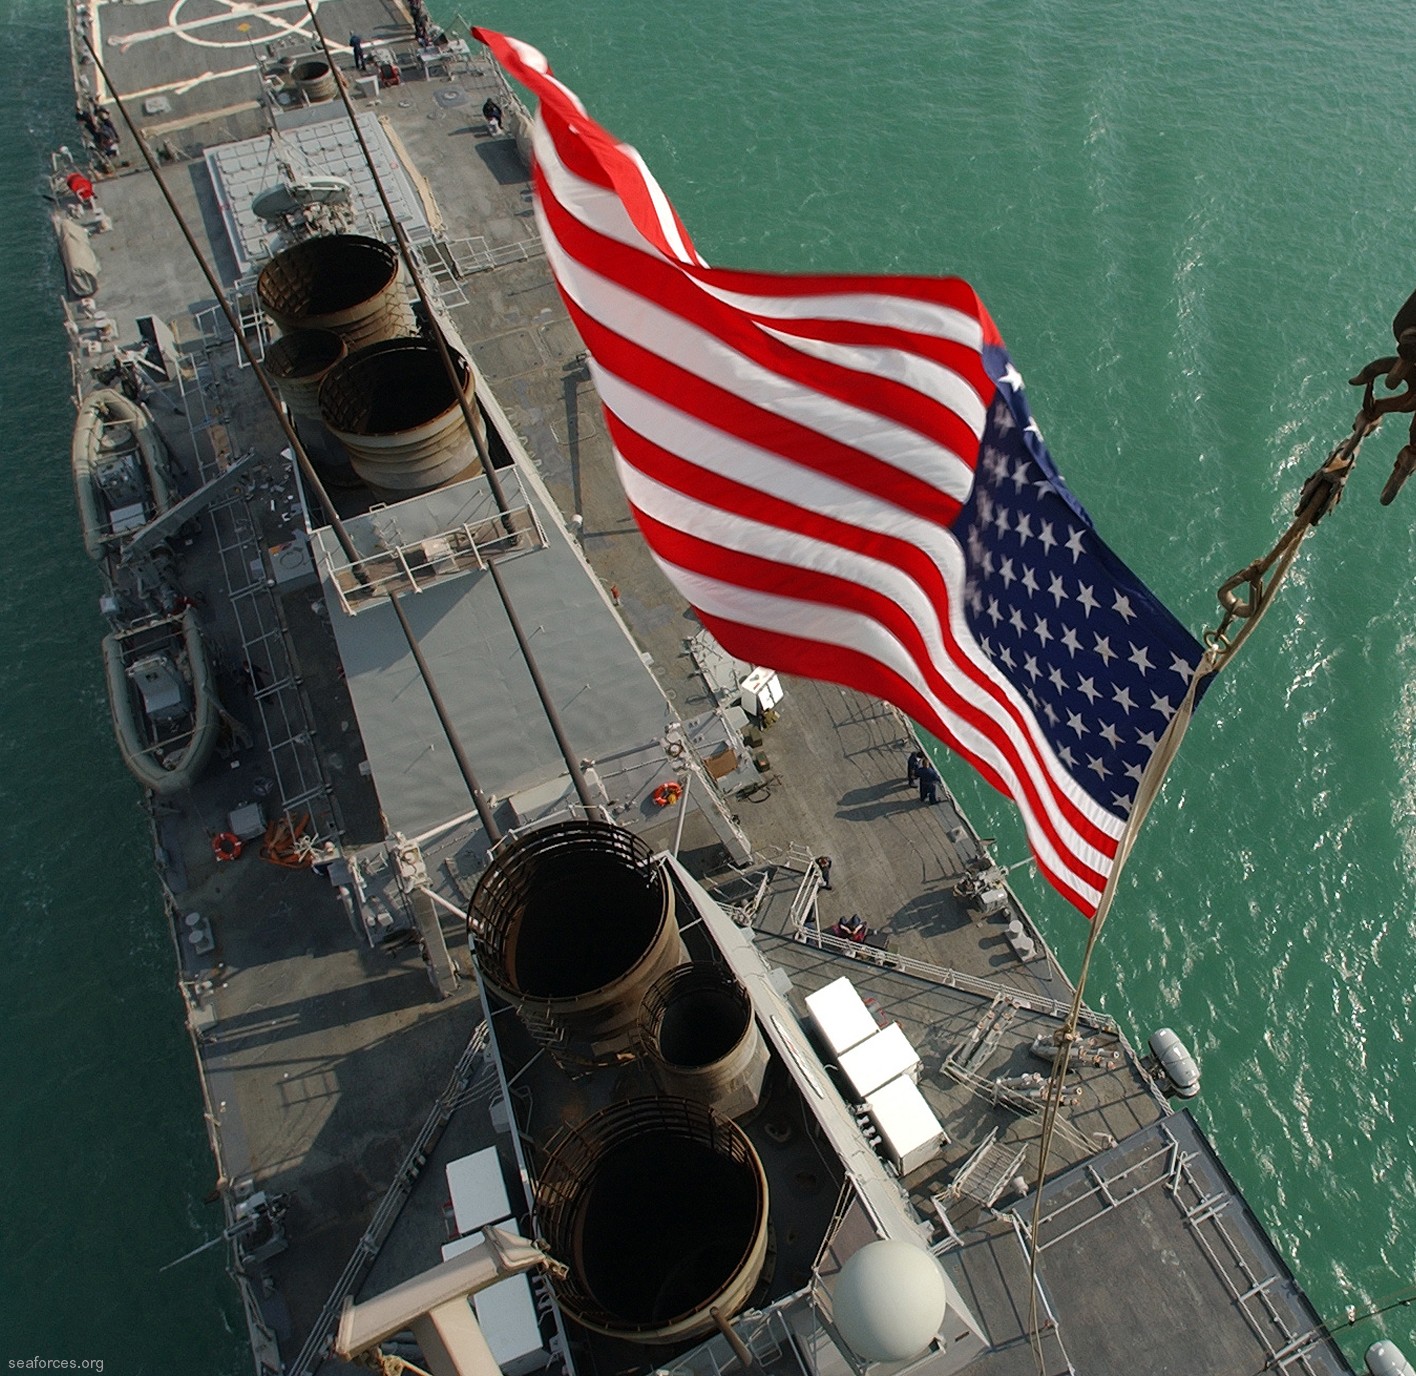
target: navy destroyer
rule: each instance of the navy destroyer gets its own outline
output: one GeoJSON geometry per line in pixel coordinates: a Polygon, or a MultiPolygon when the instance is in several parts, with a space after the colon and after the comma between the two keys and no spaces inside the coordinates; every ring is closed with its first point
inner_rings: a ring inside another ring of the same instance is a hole
{"type": "MultiPolygon", "coordinates": [[[[167,635],[166,660],[118,658],[109,674],[125,757],[145,791],[225,1216],[224,1233],[258,1372],[303,1373],[381,1357],[440,1371],[883,1373],[1349,1372],[1347,1362],[1182,1101],[1198,1091],[1198,1071],[1172,1030],[1137,1049],[1111,1018],[1085,1011],[1039,1186],[1043,1094],[1072,987],[949,788],[923,807],[909,760],[931,744],[881,701],[732,659],[686,609],[634,533],[584,359],[530,220],[530,117],[486,50],[414,9],[361,0],[303,4],[149,6],[91,1],[74,9],[74,62],[84,149],[56,154],[53,179],[83,451],[80,503],[114,643],[167,635]],[[106,487],[89,438],[117,420],[128,462],[106,487]]],[[[1373,1373],[1411,1370],[1385,1341],[1367,1356],[1373,1373]]]]}

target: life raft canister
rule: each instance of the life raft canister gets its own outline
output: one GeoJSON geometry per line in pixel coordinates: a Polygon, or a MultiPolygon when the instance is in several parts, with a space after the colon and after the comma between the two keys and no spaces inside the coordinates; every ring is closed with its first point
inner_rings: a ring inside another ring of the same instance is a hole
{"type": "Polygon", "coordinates": [[[654,803],[659,807],[666,807],[678,801],[683,792],[682,786],[674,781],[668,781],[659,786],[652,795],[654,803]]]}
{"type": "Polygon", "coordinates": [[[92,181],[80,173],[74,171],[66,179],[66,184],[69,190],[82,202],[86,204],[90,203],[96,198],[92,181]]]}
{"type": "Polygon", "coordinates": [[[213,836],[211,844],[214,856],[218,862],[230,862],[239,858],[243,849],[243,843],[237,836],[229,832],[221,832],[213,836]]]}

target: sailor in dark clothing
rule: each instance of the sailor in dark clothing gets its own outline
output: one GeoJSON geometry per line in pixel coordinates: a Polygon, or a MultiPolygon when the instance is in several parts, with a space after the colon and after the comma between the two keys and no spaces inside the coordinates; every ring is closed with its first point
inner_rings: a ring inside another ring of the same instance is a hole
{"type": "Polygon", "coordinates": [[[907,759],[907,783],[913,784],[918,780],[920,769],[926,761],[926,757],[922,751],[916,749],[910,753],[907,759]]]}
{"type": "Polygon", "coordinates": [[[494,137],[500,133],[503,116],[501,108],[490,96],[484,103],[482,111],[490,132],[494,137]]]}
{"type": "Polygon", "coordinates": [[[933,804],[938,802],[937,787],[941,781],[941,777],[933,765],[926,760],[918,772],[919,796],[921,802],[933,804]]]}
{"type": "Polygon", "coordinates": [[[103,107],[95,106],[93,116],[97,129],[97,138],[99,151],[105,158],[112,158],[117,155],[119,147],[119,137],[117,129],[111,117],[103,107]]]}
{"type": "Polygon", "coordinates": [[[99,126],[92,112],[82,106],[77,106],[75,116],[96,148],[101,144],[101,135],[99,126]]]}
{"type": "Polygon", "coordinates": [[[363,41],[360,35],[351,32],[349,41],[356,69],[361,72],[366,71],[366,59],[363,48],[363,41]]]}

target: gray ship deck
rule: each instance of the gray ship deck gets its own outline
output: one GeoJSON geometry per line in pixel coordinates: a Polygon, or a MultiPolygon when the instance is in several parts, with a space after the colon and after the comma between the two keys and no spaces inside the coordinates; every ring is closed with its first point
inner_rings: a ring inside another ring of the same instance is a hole
{"type": "MultiPolygon", "coordinates": [[[[453,995],[434,999],[417,948],[374,949],[323,878],[256,859],[218,866],[209,840],[243,804],[308,818],[306,834],[354,849],[471,809],[449,782],[447,751],[416,789],[394,777],[396,718],[375,743],[356,670],[330,626],[339,613],[310,580],[286,585],[264,576],[261,552],[292,537],[303,516],[278,437],[145,170],[125,169],[98,186],[112,229],[95,240],[103,277],[97,304],[110,329],[73,315],[74,337],[133,343],[142,315],[171,322],[184,357],[182,377],[152,403],[191,492],[223,452],[267,455],[257,477],[211,509],[178,545],[177,585],[200,603],[226,706],[256,740],[234,740],[192,794],[152,810],[227,1207],[253,1190],[288,1197],[289,1248],[266,1260],[245,1293],[260,1360],[303,1372],[317,1364],[340,1290],[376,1293],[435,1261],[447,1234],[441,1173],[447,1161],[498,1138],[489,1111],[497,1085],[478,1049],[481,1015],[461,921],[447,914],[445,936],[465,979],[453,995]],[[212,950],[183,919],[191,912],[211,925],[212,950]]],[[[753,846],[753,860],[733,867],[703,811],[689,814],[679,848],[686,865],[749,921],[761,958],[790,976],[792,1005],[845,972],[906,1030],[925,1058],[921,1086],[951,1138],[945,1154],[905,1182],[948,1270],[995,1343],[974,1369],[1003,1376],[1037,1369],[1025,1338],[1027,1202],[1010,1213],[949,1192],[963,1164],[994,1138],[1035,1170],[1036,1117],[995,1099],[989,1081],[1042,1068],[1027,1050],[1035,1035],[1054,1031],[1070,988],[1037,932],[1034,957],[1021,961],[1003,928],[1020,910],[972,923],[950,892],[980,844],[950,798],[924,808],[902,778],[909,729],[889,708],[827,685],[793,681],[762,747],[769,760],[760,788],[731,801],[753,846]],[[833,856],[833,889],[813,896],[818,926],[857,911],[890,942],[889,957],[824,949],[798,905],[817,854],[833,856]]],[[[658,572],[629,518],[581,352],[534,239],[528,176],[509,138],[489,138],[477,111],[499,83],[479,56],[433,80],[418,68],[406,12],[377,0],[335,0],[320,7],[331,39],[356,31],[403,58],[404,84],[361,102],[386,126],[429,220],[454,243],[442,297],[508,422],[507,445],[530,461],[526,485],[560,563],[518,577],[525,597],[544,597],[580,558],[538,484],[568,520],[602,590],[587,600],[611,627],[615,601],[634,643],[607,643],[592,678],[610,695],[619,673],[659,715],[619,732],[631,750],[662,735],[669,705],[685,720],[713,711],[720,699],[687,650],[698,625],[658,572]]],[[[1086,1228],[1044,1232],[1047,1371],[1340,1372],[1348,1369],[1194,1125],[1171,1117],[1130,1050],[1115,1067],[1079,1067],[1082,1098],[1058,1136],[1044,1208],[1059,1220],[1093,1209],[1086,1228]]],[[[166,179],[227,282],[238,273],[202,148],[263,131],[257,56],[306,52],[300,5],[184,5],[179,33],[153,5],[105,5],[88,12],[105,63],[169,162],[166,179]]],[[[479,739],[473,695],[458,697],[472,753],[503,795],[563,777],[543,736],[527,682],[505,675],[501,736],[479,739]]],[[[480,865],[477,825],[463,821],[428,846],[433,887],[460,909],[480,865]]],[[[457,603],[458,639],[482,647],[501,638],[500,611],[464,594],[471,576],[443,590],[457,603]]],[[[621,817],[670,847],[675,827],[643,803],[652,772],[635,780],[636,807],[621,817]]],[[[567,705],[588,676],[567,650],[553,661],[553,693],[567,705]]],[[[612,722],[569,713],[591,754],[613,746],[612,722]]],[[[432,598],[419,607],[430,635],[447,609],[432,598]]],[[[440,647],[436,671],[456,675],[456,646],[440,647]]],[[[1093,1020],[1104,1042],[1124,1045],[1103,1018],[1093,1020]]],[[[421,705],[406,738],[429,735],[421,705]]]]}

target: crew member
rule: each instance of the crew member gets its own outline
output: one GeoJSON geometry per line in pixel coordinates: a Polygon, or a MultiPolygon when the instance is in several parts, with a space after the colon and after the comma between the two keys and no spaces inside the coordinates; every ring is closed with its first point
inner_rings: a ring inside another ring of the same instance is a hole
{"type": "Polygon", "coordinates": [[[868,927],[858,914],[852,914],[849,918],[843,919],[834,924],[831,930],[833,935],[857,943],[864,943],[868,934],[868,927]]]}

